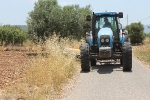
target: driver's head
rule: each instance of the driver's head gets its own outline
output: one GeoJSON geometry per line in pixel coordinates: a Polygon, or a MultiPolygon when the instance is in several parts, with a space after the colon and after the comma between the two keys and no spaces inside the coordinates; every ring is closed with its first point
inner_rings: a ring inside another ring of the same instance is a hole
{"type": "Polygon", "coordinates": [[[105,22],[108,22],[108,20],[106,16],[104,19],[105,22]]]}

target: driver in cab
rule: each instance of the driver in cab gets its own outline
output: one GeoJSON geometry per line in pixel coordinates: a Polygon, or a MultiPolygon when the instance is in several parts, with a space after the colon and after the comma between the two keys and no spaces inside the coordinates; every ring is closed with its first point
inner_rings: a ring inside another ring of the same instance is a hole
{"type": "Polygon", "coordinates": [[[103,27],[107,27],[111,28],[111,24],[105,16],[104,20],[105,24],[104,23],[103,27]]]}

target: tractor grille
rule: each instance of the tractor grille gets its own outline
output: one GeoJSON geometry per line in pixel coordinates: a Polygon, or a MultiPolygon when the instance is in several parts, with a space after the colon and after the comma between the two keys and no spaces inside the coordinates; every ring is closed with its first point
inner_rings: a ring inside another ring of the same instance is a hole
{"type": "Polygon", "coordinates": [[[100,38],[100,42],[102,46],[109,46],[110,40],[110,36],[108,35],[101,35],[100,38]]]}

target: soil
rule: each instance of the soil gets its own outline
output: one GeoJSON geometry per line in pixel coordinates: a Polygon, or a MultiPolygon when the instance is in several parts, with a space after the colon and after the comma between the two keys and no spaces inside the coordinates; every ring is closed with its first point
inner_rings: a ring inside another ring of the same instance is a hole
{"type": "Polygon", "coordinates": [[[27,52],[17,51],[0,51],[0,87],[1,89],[8,85],[10,85],[8,84],[16,80],[22,76],[22,68],[26,66],[24,65],[27,65],[29,61],[29,59],[27,55],[27,52]]]}

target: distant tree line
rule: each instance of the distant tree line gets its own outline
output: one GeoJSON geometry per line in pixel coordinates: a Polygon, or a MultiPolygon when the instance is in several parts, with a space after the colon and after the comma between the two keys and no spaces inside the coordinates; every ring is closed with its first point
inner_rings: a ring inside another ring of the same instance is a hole
{"type": "Polygon", "coordinates": [[[57,0],[37,0],[39,1],[35,3],[34,10],[29,13],[29,16],[27,20],[27,26],[28,32],[32,38],[33,40],[35,36],[36,38],[37,36],[38,40],[40,39],[44,40],[47,36],[48,37],[52,36],[54,32],[61,37],[67,37],[71,38],[80,39],[83,37],[85,37],[85,30],[83,30],[82,26],[86,23],[85,19],[86,15],[92,14],[92,11],[90,5],[89,5],[85,7],[81,7],[78,5],[69,5],[62,7],[59,5],[58,4],[57,0]]]}
{"type": "Polygon", "coordinates": [[[23,30],[18,26],[5,25],[1,25],[0,28],[0,45],[9,45],[10,44],[15,45],[19,45],[17,44],[22,45],[23,43],[27,38],[27,32],[24,30],[23,30]]]}

